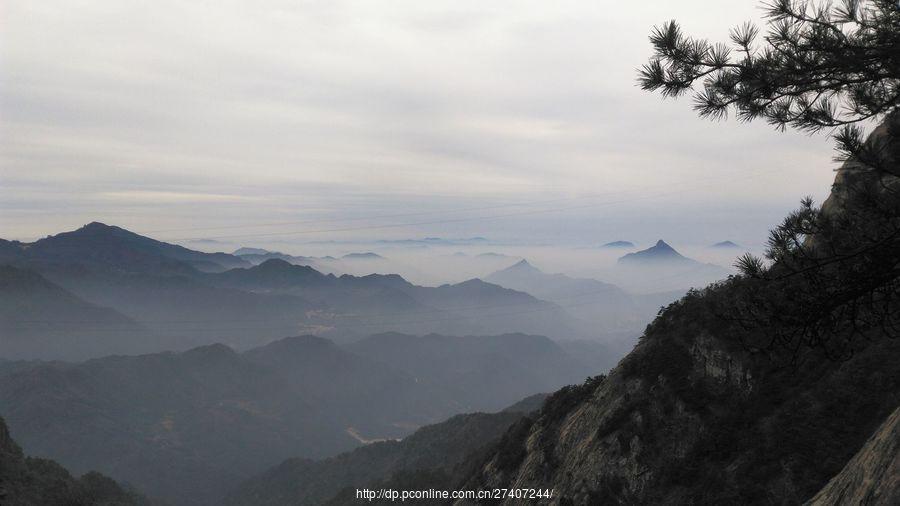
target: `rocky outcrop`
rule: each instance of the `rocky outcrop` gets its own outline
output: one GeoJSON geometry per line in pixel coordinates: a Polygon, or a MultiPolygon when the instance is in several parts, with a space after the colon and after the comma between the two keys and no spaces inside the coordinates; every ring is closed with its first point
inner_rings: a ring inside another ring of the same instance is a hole
{"type": "MultiPolygon", "coordinates": [[[[749,354],[739,345],[735,331],[710,314],[707,302],[718,295],[713,290],[690,297],[669,309],[650,326],[638,346],[606,378],[560,391],[550,396],[539,415],[512,428],[495,447],[457,477],[453,485],[465,489],[512,488],[554,489],[554,499],[542,503],[563,505],[622,504],[799,504],[809,499],[846,464],[884,417],[900,403],[900,343],[893,340],[877,341],[846,362],[836,362],[810,355],[805,363],[792,368],[776,367],[766,358],[749,354]]],[[[520,504],[517,499],[506,499],[506,504],[520,504]]]]}
{"type": "Polygon", "coordinates": [[[897,408],[838,475],[833,478],[807,505],[812,506],[828,506],[851,505],[884,506],[900,504],[900,408],[897,408]]]}

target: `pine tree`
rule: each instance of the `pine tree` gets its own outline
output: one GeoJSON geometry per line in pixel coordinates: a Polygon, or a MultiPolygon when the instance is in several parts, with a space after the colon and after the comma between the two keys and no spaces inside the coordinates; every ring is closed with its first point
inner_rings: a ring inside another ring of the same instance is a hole
{"type": "Polygon", "coordinates": [[[770,234],[765,260],[748,254],[737,260],[741,275],[717,287],[725,294],[717,313],[748,330],[746,343],[751,350],[784,355],[796,363],[805,349],[814,348],[833,358],[847,358],[872,338],[900,336],[900,94],[900,3],[896,0],[845,0],[839,5],[822,2],[780,0],[765,6],[767,29],[764,36],[758,27],[748,23],[732,30],[730,43],[714,43],[685,36],[675,21],[657,27],[649,37],[656,53],[640,70],[639,83],[644,90],[661,92],[664,97],[678,97],[692,92],[695,110],[703,117],[722,119],[732,113],[742,121],[761,119],[782,130],[788,127],[807,132],[832,131],[836,140],[838,161],[843,162],[828,202],[820,208],[808,198],[770,234]],[[866,140],[863,126],[880,123],[879,127],[866,140]]]}

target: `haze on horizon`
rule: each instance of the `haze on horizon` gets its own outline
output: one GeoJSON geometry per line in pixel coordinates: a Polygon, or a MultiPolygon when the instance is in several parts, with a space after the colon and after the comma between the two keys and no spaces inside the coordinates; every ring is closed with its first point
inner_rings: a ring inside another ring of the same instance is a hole
{"type": "Polygon", "coordinates": [[[833,179],[829,139],[774,131],[764,125],[699,121],[685,104],[662,100],[635,87],[636,68],[648,58],[650,28],[672,18],[682,20],[688,33],[726,40],[728,27],[760,16],[756,3],[663,2],[494,2],[266,2],[53,2],[4,2],[0,12],[0,238],[29,240],[99,220],[172,242],[211,237],[237,243],[369,240],[412,237],[489,237],[494,240],[562,244],[594,244],[621,239],[647,243],[663,237],[678,244],[707,244],[726,239],[761,244],[769,227],[808,194],[821,201],[833,179]]]}

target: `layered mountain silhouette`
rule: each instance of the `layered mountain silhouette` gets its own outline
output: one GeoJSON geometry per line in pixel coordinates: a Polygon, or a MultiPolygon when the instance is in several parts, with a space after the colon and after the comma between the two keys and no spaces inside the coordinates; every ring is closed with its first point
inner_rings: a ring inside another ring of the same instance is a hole
{"type": "Polygon", "coordinates": [[[279,252],[268,251],[264,249],[244,247],[235,251],[233,254],[248,262],[253,265],[258,265],[269,260],[282,260],[291,264],[311,267],[323,273],[339,274],[341,271],[335,263],[333,258],[327,257],[320,258],[304,256],[291,255],[279,252]]]}
{"type": "Polygon", "coordinates": [[[630,295],[616,285],[592,279],[574,278],[561,274],[547,274],[532,265],[526,260],[521,261],[507,268],[488,275],[484,280],[509,288],[529,293],[541,299],[554,302],[566,308],[568,312],[590,324],[596,333],[629,330],[639,331],[652,317],[657,308],[648,311],[638,306],[630,295]]]}
{"type": "Polygon", "coordinates": [[[113,356],[81,362],[0,361],[0,411],[28,453],[54,458],[77,474],[95,469],[177,505],[216,504],[232,485],[290,457],[325,458],[372,440],[401,438],[420,426],[444,420],[457,413],[481,410],[494,411],[536,391],[549,391],[589,374],[590,367],[565,353],[548,338],[520,335],[492,337],[402,336],[413,344],[390,343],[391,337],[375,336],[347,349],[319,336],[290,337],[241,353],[219,343],[179,353],[168,352],[135,356],[113,356]]]}
{"type": "Polygon", "coordinates": [[[631,348],[634,339],[653,318],[661,307],[677,299],[684,293],[680,290],[647,294],[631,294],[616,285],[589,278],[575,278],[562,274],[548,274],[535,267],[525,259],[507,268],[493,273],[486,277],[486,281],[532,294],[541,299],[557,303],[569,313],[587,324],[591,330],[592,340],[604,342],[612,346],[603,353],[610,356],[621,356],[631,348]]]}
{"type": "MultiPolygon", "coordinates": [[[[238,250],[243,256],[199,252],[147,238],[117,227],[93,223],[74,231],[60,234],[28,244],[4,240],[0,248],[4,265],[33,272],[86,304],[108,309],[124,318],[122,328],[114,333],[104,316],[84,317],[72,322],[71,333],[83,336],[73,342],[45,331],[34,343],[32,351],[0,346],[0,357],[77,359],[111,353],[129,353],[188,348],[220,340],[242,349],[288,335],[310,332],[350,341],[381,330],[413,333],[492,334],[523,332],[566,338],[588,337],[579,321],[557,305],[532,296],[475,279],[457,284],[428,287],[415,285],[397,275],[379,274],[360,276],[327,274],[298,263],[298,257],[279,258],[280,254],[261,253],[272,257],[259,262],[244,260],[249,255],[260,255],[259,250],[238,250]],[[108,338],[117,345],[108,348],[83,346],[74,349],[68,344],[100,342],[108,338]],[[155,337],[145,339],[147,331],[155,337]]],[[[26,322],[23,311],[16,325],[28,334],[47,326],[44,317],[29,317],[26,322]]],[[[385,259],[360,260],[360,263],[381,262],[385,259]]],[[[47,314],[48,308],[33,310],[47,314]]]]}
{"type": "Polygon", "coordinates": [[[152,333],[126,316],[112,309],[89,303],[31,270],[0,265],[0,328],[3,334],[0,346],[0,356],[7,358],[85,358],[99,355],[153,349],[152,333]]]}
{"type": "Polygon", "coordinates": [[[711,245],[710,248],[719,249],[739,249],[742,247],[736,243],[729,240],[722,241],[711,245]]]}
{"type": "Polygon", "coordinates": [[[481,390],[483,394],[478,403],[466,405],[462,411],[489,411],[507,403],[520,392],[544,392],[548,383],[564,384],[579,380],[593,370],[592,364],[575,359],[558,345],[544,336],[513,334],[486,337],[480,336],[459,337],[430,334],[422,337],[396,333],[388,333],[371,336],[348,346],[350,350],[360,355],[392,366],[424,381],[433,381],[445,388],[451,389],[459,399],[471,396],[467,392],[481,390]]]}

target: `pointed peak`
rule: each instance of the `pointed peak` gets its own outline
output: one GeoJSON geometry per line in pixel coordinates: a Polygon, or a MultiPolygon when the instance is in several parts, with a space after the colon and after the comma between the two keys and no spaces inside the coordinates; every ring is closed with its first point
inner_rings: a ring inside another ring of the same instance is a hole
{"type": "Polygon", "coordinates": [[[508,268],[505,270],[540,272],[538,269],[531,264],[525,259],[523,259],[508,268]]]}
{"type": "Polygon", "coordinates": [[[650,249],[671,252],[676,252],[676,250],[662,239],[661,239],[650,249]]]}
{"type": "Polygon", "coordinates": [[[668,244],[664,240],[660,239],[654,246],[637,252],[627,254],[619,259],[619,262],[644,261],[661,261],[674,260],[683,261],[688,259],[684,257],[668,244]]]}

